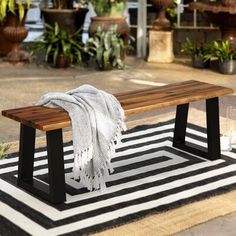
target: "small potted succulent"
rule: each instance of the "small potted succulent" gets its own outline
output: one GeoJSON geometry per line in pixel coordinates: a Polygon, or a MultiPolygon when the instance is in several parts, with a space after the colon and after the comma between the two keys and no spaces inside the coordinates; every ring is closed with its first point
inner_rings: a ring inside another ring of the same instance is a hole
{"type": "Polygon", "coordinates": [[[181,46],[181,52],[183,52],[191,55],[192,62],[192,66],[195,68],[208,68],[210,64],[210,60],[208,60],[204,57],[206,53],[207,55],[209,51],[209,46],[206,44],[200,44],[194,43],[188,38],[187,37],[185,44],[184,42],[181,46]]]}
{"type": "Polygon", "coordinates": [[[209,45],[209,49],[208,53],[204,55],[205,60],[216,59],[218,60],[218,67],[220,72],[224,74],[236,74],[236,50],[232,44],[228,41],[227,40],[225,41],[219,41],[221,42],[214,41],[209,45]]]}
{"type": "Polygon", "coordinates": [[[97,64],[99,69],[102,70],[112,69],[113,68],[124,69],[125,65],[124,61],[125,53],[128,49],[131,49],[131,46],[125,44],[123,39],[117,32],[117,25],[113,26],[112,25],[110,30],[106,32],[101,29],[101,27],[98,27],[97,31],[88,40],[85,47],[85,51],[93,58],[95,58],[97,64]]]}
{"type": "Polygon", "coordinates": [[[84,49],[84,46],[80,39],[81,39],[81,30],[79,30],[73,34],[69,34],[63,30],[59,26],[56,22],[54,26],[46,24],[44,25],[46,30],[44,34],[37,39],[35,46],[33,50],[33,54],[37,53],[41,50],[45,50],[45,56],[44,60],[57,68],[67,68],[70,64],[75,63],[79,64],[82,62],[82,58],[84,49]]]}

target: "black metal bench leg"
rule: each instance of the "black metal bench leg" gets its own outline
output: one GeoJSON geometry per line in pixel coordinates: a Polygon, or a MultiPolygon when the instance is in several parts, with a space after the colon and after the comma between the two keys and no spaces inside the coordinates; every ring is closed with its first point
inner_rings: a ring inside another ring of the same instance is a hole
{"type": "Polygon", "coordinates": [[[66,200],[65,187],[65,176],[64,167],[63,150],[63,146],[62,129],[58,129],[58,130],[49,131],[46,133],[47,139],[48,162],[49,174],[49,187],[50,201],[54,203],[60,203],[66,200]]]}
{"type": "Polygon", "coordinates": [[[49,186],[48,186],[34,178],[33,177],[34,156],[35,148],[35,137],[36,131],[35,129],[22,124],[21,123],[20,136],[20,146],[19,155],[18,174],[17,185],[33,194],[42,198],[52,203],[56,204],[64,202],[66,200],[65,185],[64,161],[63,156],[63,146],[62,129],[46,132],[47,140],[48,162],[49,176],[49,186]]]}
{"type": "Polygon", "coordinates": [[[174,132],[173,146],[175,146],[179,144],[185,144],[185,140],[186,132],[187,122],[188,114],[189,104],[185,104],[181,105],[178,105],[176,111],[175,125],[174,132]]]}
{"type": "Polygon", "coordinates": [[[33,164],[34,160],[35,142],[35,133],[36,133],[35,129],[21,124],[20,131],[20,138],[19,155],[18,174],[18,179],[17,181],[19,186],[21,181],[25,181],[32,184],[33,178],[33,164]]]}
{"type": "Polygon", "coordinates": [[[207,130],[208,150],[208,159],[211,160],[215,160],[221,158],[220,143],[220,135],[219,116],[219,101],[218,97],[214,97],[216,98],[208,99],[206,101],[206,106],[207,126],[207,130]]]}
{"type": "Polygon", "coordinates": [[[221,158],[220,145],[219,110],[218,97],[214,98],[208,99],[206,101],[206,107],[207,129],[207,137],[208,147],[207,149],[195,144],[188,143],[185,139],[186,135],[186,131],[188,112],[189,104],[178,105],[177,107],[176,114],[174,134],[173,142],[173,146],[179,149],[205,158],[211,160],[215,160],[221,158]]]}

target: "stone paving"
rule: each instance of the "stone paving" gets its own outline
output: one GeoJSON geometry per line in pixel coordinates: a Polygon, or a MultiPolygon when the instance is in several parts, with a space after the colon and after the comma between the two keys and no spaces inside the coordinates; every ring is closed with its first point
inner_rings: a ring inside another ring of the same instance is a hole
{"type": "MultiPolygon", "coordinates": [[[[127,57],[127,68],[124,70],[115,70],[102,72],[90,67],[85,68],[81,67],[72,67],[68,69],[57,69],[51,68],[45,65],[39,65],[32,63],[24,65],[20,64],[12,65],[0,60],[0,110],[13,108],[35,104],[40,96],[48,92],[64,92],[86,83],[107,91],[112,93],[135,90],[135,89],[148,88],[155,86],[160,86],[166,84],[188,80],[197,80],[216,84],[233,88],[236,92],[236,75],[223,75],[213,70],[206,69],[202,70],[191,68],[189,59],[183,58],[177,58],[172,64],[162,64],[148,63],[143,60],[132,57],[127,57]]],[[[236,227],[234,223],[236,219],[236,214],[230,215],[193,228],[177,235],[235,235],[236,227]]],[[[11,142],[18,140],[19,134],[19,124],[15,122],[0,116],[0,143],[11,142]]],[[[141,121],[149,122],[156,122],[161,119],[166,120],[174,117],[175,107],[145,114],[144,115],[131,117],[129,121],[131,126],[136,124],[141,121]]],[[[198,102],[192,105],[193,110],[190,121],[204,126],[205,117],[204,110],[204,103],[198,102]]],[[[227,96],[220,99],[220,108],[221,120],[224,120],[225,114],[225,110],[227,106],[236,104],[236,96],[227,96]]]]}

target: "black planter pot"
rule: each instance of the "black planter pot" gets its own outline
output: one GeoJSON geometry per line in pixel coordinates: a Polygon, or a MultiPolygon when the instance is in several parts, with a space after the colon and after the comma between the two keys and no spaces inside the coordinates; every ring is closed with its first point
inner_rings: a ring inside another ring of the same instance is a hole
{"type": "Polygon", "coordinates": [[[73,34],[74,33],[83,26],[86,15],[88,11],[89,10],[85,8],[81,8],[79,9],[43,9],[41,10],[44,18],[45,23],[52,25],[54,25],[56,21],[57,22],[60,28],[64,30],[69,34],[73,34]]]}
{"type": "Polygon", "coordinates": [[[192,66],[195,68],[203,69],[205,68],[209,68],[210,64],[210,63],[209,59],[208,61],[204,61],[203,58],[203,57],[196,55],[192,55],[192,66]]]}
{"type": "Polygon", "coordinates": [[[219,62],[218,67],[219,65],[219,71],[223,74],[236,74],[236,60],[228,60],[230,61],[219,62]]]}

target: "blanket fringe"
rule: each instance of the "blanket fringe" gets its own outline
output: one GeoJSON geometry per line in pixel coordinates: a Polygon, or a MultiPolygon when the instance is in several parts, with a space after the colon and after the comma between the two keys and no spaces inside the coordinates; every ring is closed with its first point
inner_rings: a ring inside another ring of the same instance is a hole
{"type": "Polygon", "coordinates": [[[123,121],[119,120],[117,123],[116,132],[112,140],[111,141],[107,151],[108,151],[108,155],[105,155],[108,157],[104,165],[95,173],[92,174],[95,176],[90,176],[85,170],[86,165],[90,162],[93,156],[93,147],[91,146],[84,150],[79,153],[75,154],[74,166],[73,170],[74,176],[75,179],[79,179],[82,184],[90,191],[96,190],[99,189],[102,191],[106,189],[106,185],[105,181],[109,175],[109,174],[114,172],[114,170],[111,165],[111,158],[114,156],[116,147],[121,141],[122,131],[127,129],[123,121]]]}

